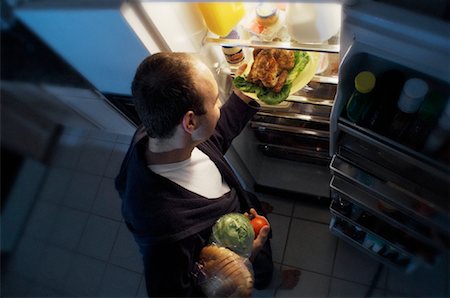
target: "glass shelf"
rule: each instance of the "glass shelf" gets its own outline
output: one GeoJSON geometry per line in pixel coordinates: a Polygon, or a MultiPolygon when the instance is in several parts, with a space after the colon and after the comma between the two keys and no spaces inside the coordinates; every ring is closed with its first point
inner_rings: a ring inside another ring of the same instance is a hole
{"type": "Polygon", "coordinates": [[[255,40],[233,39],[218,38],[207,36],[203,42],[208,43],[224,46],[246,47],[261,48],[273,48],[293,50],[299,50],[316,52],[333,53],[340,53],[340,46],[339,42],[335,43],[330,43],[330,41],[322,44],[304,44],[293,41],[283,42],[285,41],[269,41],[255,40]]]}

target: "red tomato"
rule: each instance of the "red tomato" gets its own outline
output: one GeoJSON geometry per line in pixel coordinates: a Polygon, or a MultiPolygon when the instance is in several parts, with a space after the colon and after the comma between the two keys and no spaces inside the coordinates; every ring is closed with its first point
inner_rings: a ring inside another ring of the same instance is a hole
{"type": "Polygon", "coordinates": [[[253,227],[255,235],[255,239],[257,237],[262,227],[263,227],[270,224],[269,223],[265,218],[266,217],[261,216],[257,216],[251,220],[251,223],[253,227]]]}

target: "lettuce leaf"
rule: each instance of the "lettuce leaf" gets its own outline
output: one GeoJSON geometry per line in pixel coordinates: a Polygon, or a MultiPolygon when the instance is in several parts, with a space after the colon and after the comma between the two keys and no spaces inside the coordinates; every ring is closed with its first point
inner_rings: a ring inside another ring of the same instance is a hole
{"type": "Polygon", "coordinates": [[[247,81],[243,76],[237,76],[233,81],[234,86],[240,90],[244,92],[246,92],[257,93],[257,89],[259,89],[259,86],[247,81]]]}
{"type": "Polygon", "coordinates": [[[279,93],[275,93],[272,89],[266,88],[260,88],[257,92],[257,97],[265,103],[271,105],[273,105],[278,104],[287,99],[290,93],[291,87],[292,85],[293,84],[289,83],[284,85],[279,93]]]}
{"type": "Polygon", "coordinates": [[[300,73],[306,66],[309,62],[310,61],[310,57],[306,52],[300,51],[295,51],[294,56],[295,54],[295,63],[294,67],[289,73],[286,83],[291,83],[297,78],[300,73]]]}

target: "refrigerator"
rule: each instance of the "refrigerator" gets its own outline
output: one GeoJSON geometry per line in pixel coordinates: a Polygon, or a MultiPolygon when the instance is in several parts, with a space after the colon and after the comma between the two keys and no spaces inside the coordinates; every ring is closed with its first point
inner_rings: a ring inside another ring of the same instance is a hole
{"type": "MultiPolygon", "coordinates": [[[[276,48],[308,51],[320,59],[318,68],[309,82],[278,105],[262,104],[262,108],[253,118],[246,129],[235,141],[228,157],[248,187],[263,186],[329,198],[332,217],[329,227],[332,233],[365,252],[380,262],[404,272],[410,272],[421,266],[433,267],[450,247],[450,166],[448,153],[426,152],[421,144],[413,146],[397,139],[385,131],[350,121],[346,114],[346,106],[355,88],[355,76],[362,71],[371,71],[379,81],[378,90],[387,89],[372,96],[380,96],[401,88],[382,76],[386,71],[395,70],[407,79],[419,78],[425,81],[431,92],[436,92],[448,102],[450,97],[450,42],[449,5],[441,1],[430,2],[426,6],[417,1],[339,1],[340,11],[325,11],[326,18],[320,15],[319,8],[315,12],[316,21],[309,30],[316,28],[320,35],[328,24],[320,24],[340,14],[340,22],[333,25],[338,27],[319,44],[301,40],[305,33],[293,37],[296,28],[289,28],[289,22],[302,17],[302,9],[330,6],[330,1],[305,1],[301,4],[289,3],[284,6],[274,2],[272,8],[276,9],[287,30],[280,29],[276,39],[270,32],[266,35],[254,29],[251,24],[260,3],[245,3],[246,14],[237,25],[233,36],[221,37],[213,32],[203,32],[196,20],[202,17],[196,14],[195,21],[187,19],[180,9],[176,10],[174,18],[168,18],[173,23],[175,17],[185,30],[190,27],[192,48],[209,58],[210,65],[216,74],[223,93],[230,92],[231,79],[235,74],[236,67],[224,60],[223,46],[237,50],[242,49],[245,58],[251,57],[254,48],[276,48]],[[294,6],[297,14],[293,15],[294,6]]],[[[176,38],[165,38],[173,35],[177,24],[171,24],[171,32],[167,33],[167,11],[174,10],[168,5],[159,6],[151,2],[129,2],[129,7],[145,12],[153,29],[158,32],[170,50],[184,49],[186,44],[176,44],[176,38]]],[[[436,111],[428,135],[439,128],[439,117],[446,113],[444,104],[436,111]]],[[[441,134],[441,143],[449,142],[449,130],[441,134]]],[[[392,122],[393,118],[388,117],[382,121],[392,122]]],[[[398,93],[389,100],[397,100],[398,93]]],[[[207,27],[211,26],[204,14],[207,27]]]]}
{"type": "MultiPolygon", "coordinates": [[[[404,83],[388,82],[389,87],[382,88],[386,71],[395,70],[407,79],[419,78],[427,83],[429,90],[439,93],[448,104],[450,93],[450,4],[446,1],[356,0],[314,1],[304,0],[301,4],[339,4],[339,21],[331,35],[319,43],[306,42],[292,36],[293,31],[286,27],[287,20],[300,20],[301,14],[287,14],[296,3],[272,3],[279,13],[280,27],[276,30],[279,35],[264,34],[252,27],[256,8],[260,3],[244,2],[245,14],[234,27],[239,36],[222,37],[210,31],[196,3],[186,2],[129,1],[113,1],[113,9],[121,12],[121,20],[134,35],[136,47],[133,64],[127,68],[134,69],[142,56],[163,51],[178,51],[198,53],[210,67],[217,79],[222,100],[230,93],[236,67],[228,63],[224,54],[224,47],[241,48],[247,62],[251,60],[254,48],[276,48],[307,51],[316,59],[317,67],[308,83],[277,105],[264,104],[233,144],[226,156],[248,190],[267,189],[304,195],[329,201],[331,215],[330,232],[363,251],[378,261],[403,272],[410,272],[422,266],[431,267],[438,263],[442,255],[450,249],[450,189],[449,132],[444,104],[435,114],[421,144],[413,146],[397,139],[382,130],[375,130],[364,124],[356,123],[348,119],[346,111],[349,99],[355,91],[355,78],[361,71],[370,71],[376,78],[375,86],[393,98],[388,104],[395,107],[398,95],[390,95],[390,90],[400,90],[404,83]],[[437,149],[426,151],[423,146],[431,136],[437,136],[437,149]]],[[[133,110],[131,95],[113,90],[100,90],[108,101],[135,125],[140,123],[133,110]]],[[[39,18],[31,18],[26,6],[16,9],[17,16],[32,28],[38,28],[39,18]]],[[[87,9],[97,2],[76,4],[76,9],[87,9]]],[[[320,15],[316,14],[311,24],[320,29],[320,15]]],[[[383,124],[388,127],[394,118],[387,117],[383,124]]],[[[325,19],[336,16],[325,13],[325,19]]],[[[127,46],[133,49],[133,43],[129,40],[127,46]]],[[[104,10],[105,3],[99,0],[100,6],[104,10]]],[[[45,38],[45,33],[36,32],[45,38]]],[[[131,73],[127,79],[131,83],[131,73]]]]}

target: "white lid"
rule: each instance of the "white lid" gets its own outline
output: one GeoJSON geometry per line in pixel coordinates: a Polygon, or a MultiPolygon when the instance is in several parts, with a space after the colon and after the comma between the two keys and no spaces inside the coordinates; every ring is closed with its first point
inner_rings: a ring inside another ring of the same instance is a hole
{"type": "Polygon", "coordinates": [[[256,8],[256,12],[257,16],[264,18],[267,18],[273,15],[277,12],[277,8],[273,5],[269,3],[260,3],[256,8]]]}
{"type": "Polygon", "coordinates": [[[428,85],[425,81],[417,78],[413,78],[406,81],[404,85],[403,89],[398,102],[398,107],[402,112],[409,113],[415,113],[418,109],[423,101],[425,96],[429,90],[428,85]]]}

